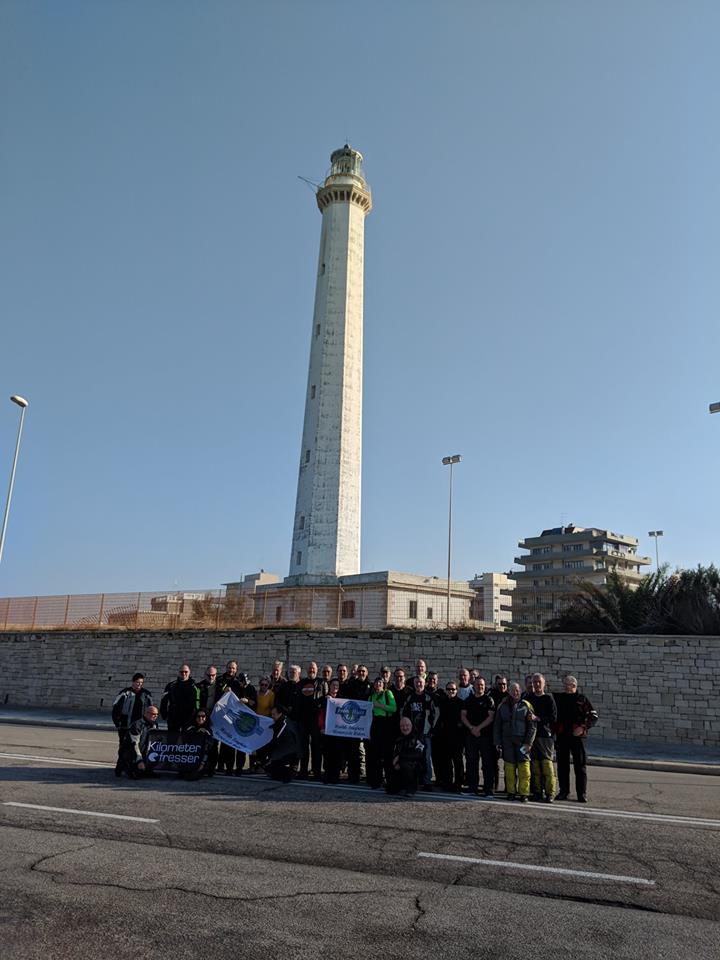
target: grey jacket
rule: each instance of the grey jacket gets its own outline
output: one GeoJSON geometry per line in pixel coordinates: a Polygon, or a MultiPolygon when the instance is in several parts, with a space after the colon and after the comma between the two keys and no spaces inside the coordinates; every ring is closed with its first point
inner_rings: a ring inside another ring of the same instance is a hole
{"type": "Polygon", "coordinates": [[[529,749],[534,741],[536,733],[535,717],[530,704],[522,699],[514,703],[510,697],[506,697],[498,707],[495,714],[494,723],[494,742],[496,746],[502,746],[504,741],[509,741],[519,745],[523,744],[529,749]]]}

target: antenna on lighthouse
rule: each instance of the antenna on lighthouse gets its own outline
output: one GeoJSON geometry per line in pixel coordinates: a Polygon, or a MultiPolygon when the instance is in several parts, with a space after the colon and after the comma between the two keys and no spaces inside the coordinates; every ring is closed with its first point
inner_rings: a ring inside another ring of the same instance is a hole
{"type": "Polygon", "coordinates": [[[302,180],[314,193],[322,186],[318,183],[316,183],[308,178],[298,175],[298,179],[302,180]]]}

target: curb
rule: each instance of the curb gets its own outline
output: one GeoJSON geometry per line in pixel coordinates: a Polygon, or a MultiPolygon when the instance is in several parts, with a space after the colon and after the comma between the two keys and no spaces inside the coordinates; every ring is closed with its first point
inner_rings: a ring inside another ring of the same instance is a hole
{"type": "Polygon", "coordinates": [[[115,732],[116,728],[111,722],[85,721],[70,719],[59,719],[7,717],[0,716],[0,724],[17,725],[29,725],[43,727],[65,728],[72,729],[87,729],[99,731],[110,731],[115,732]]]}
{"type": "Polygon", "coordinates": [[[659,772],[694,774],[709,776],[720,776],[720,765],[695,762],[653,760],[607,757],[588,757],[588,765],[641,770],[659,772]]]}

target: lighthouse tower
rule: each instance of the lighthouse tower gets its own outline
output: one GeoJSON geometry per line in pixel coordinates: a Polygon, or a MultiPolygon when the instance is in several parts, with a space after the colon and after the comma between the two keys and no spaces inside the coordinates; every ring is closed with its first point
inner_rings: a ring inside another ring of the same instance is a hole
{"type": "Polygon", "coordinates": [[[372,206],[371,194],[363,176],[361,154],[347,145],[332,153],[330,172],[316,196],[322,219],[311,344],[290,567],[288,581],[300,584],[334,583],[338,577],[360,573],[360,553],[364,233],[364,221],[372,206]]]}

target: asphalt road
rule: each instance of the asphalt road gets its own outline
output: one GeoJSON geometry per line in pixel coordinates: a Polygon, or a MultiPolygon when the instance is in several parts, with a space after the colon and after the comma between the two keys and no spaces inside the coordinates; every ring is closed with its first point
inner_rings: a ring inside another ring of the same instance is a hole
{"type": "Polygon", "coordinates": [[[263,777],[224,778],[188,783],[167,775],[139,784],[113,776],[116,736],[103,732],[0,725],[0,946],[3,960],[172,957],[250,958],[390,957],[555,958],[717,958],[720,928],[720,778],[591,767],[590,804],[523,805],[431,794],[404,801],[361,787],[272,783],[263,777]]]}

